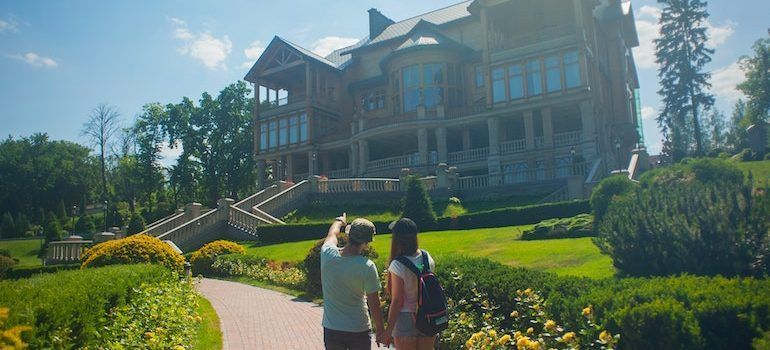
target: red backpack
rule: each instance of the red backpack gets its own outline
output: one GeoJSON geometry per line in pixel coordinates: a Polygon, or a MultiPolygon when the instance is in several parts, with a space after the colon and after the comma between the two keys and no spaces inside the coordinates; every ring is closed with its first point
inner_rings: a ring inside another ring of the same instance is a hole
{"type": "Polygon", "coordinates": [[[446,298],[443,289],[434,273],[430,269],[427,251],[422,250],[423,268],[421,272],[405,255],[394,258],[403,264],[417,276],[418,295],[417,304],[417,310],[414,316],[415,322],[415,327],[422,333],[429,336],[435,335],[448,328],[448,315],[446,298]]]}

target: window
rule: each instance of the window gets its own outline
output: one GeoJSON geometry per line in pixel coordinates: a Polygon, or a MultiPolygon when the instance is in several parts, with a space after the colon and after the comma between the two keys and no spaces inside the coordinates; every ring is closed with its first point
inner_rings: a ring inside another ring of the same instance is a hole
{"type": "Polygon", "coordinates": [[[536,60],[527,62],[527,90],[529,96],[538,95],[542,93],[541,70],[541,65],[539,60],[536,60]]]}
{"type": "Polygon", "coordinates": [[[565,72],[565,80],[567,88],[572,88],[577,87],[581,85],[578,50],[572,50],[564,53],[563,59],[563,63],[565,72]]]}
{"type": "Polygon", "coordinates": [[[547,92],[556,92],[561,90],[561,75],[559,57],[556,55],[545,57],[546,81],[547,92]]]}
{"type": "Polygon", "coordinates": [[[269,148],[274,150],[277,146],[277,121],[273,120],[269,122],[269,131],[268,129],[269,137],[268,136],[269,143],[269,148]]]}
{"type": "Polygon", "coordinates": [[[288,120],[284,118],[279,120],[279,145],[282,146],[286,146],[288,143],[288,120]]]}
{"type": "Polygon", "coordinates": [[[416,110],[417,106],[420,102],[420,94],[419,90],[420,82],[420,75],[419,73],[420,69],[419,65],[412,65],[404,68],[403,73],[404,95],[403,101],[404,105],[403,112],[408,112],[416,110]]]}
{"type": "Polygon", "coordinates": [[[289,119],[289,142],[290,144],[294,144],[298,143],[298,116],[291,116],[289,119]]]}
{"type": "Polygon", "coordinates": [[[267,144],[268,146],[268,125],[265,123],[261,123],[260,126],[260,150],[266,150],[268,149],[267,144]]]}
{"type": "Polygon", "coordinates": [[[308,119],[306,114],[302,114],[299,116],[299,120],[300,128],[299,126],[300,134],[300,142],[304,142],[308,141],[308,119]]]}
{"type": "Polygon", "coordinates": [[[519,99],[524,97],[523,78],[522,69],[520,64],[516,64],[508,66],[508,80],[510,96],[511,100],[519,99]]]}
{"type": "Polygon", "coordinates": [[[362,95],[362,101],[363,109],[367,111],[371,111],[385,108],[384,107],[385,94],[383,89],[379,89],[366,92],[362,95]]]}
{"type": "Polygon", "coordinates": [[[426,108],[434,108],[439,104],[443,103],[444,68],[444,64],[425,64],[423,67],[423,102],[426,108]]]}
{"type": "Polygon", "coordinates": [[[481,65],[475,67],[475,73],[474,71],[475,81],[475,86],[476,88],[480,88],[484,86],[485,82],[483,68],[481,65]]]}
{"type": "Polygon", "coordinates": [[[492,70],[492,88],[493,102],[495,103],[505,101],[506,97],[505,85],[504,74],[504,67],[497,67],[492,70]]]}

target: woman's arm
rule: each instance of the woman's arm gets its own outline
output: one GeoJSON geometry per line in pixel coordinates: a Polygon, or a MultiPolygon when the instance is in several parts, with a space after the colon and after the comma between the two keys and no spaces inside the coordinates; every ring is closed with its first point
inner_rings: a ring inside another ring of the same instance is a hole
{"type": "Polygon", "coordinates": [[[387,335],[391,335],[397,320],[405,301],[405,293],[404,280],[400,277],[390,272],[390,280],[393,284],[391,291],[391,303],[389,307],[387,327],[385,332],[387,335]]]}

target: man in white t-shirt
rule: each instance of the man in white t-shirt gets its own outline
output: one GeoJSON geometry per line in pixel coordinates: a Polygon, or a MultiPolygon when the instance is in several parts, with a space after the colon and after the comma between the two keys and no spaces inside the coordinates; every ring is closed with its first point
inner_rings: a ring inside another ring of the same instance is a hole
{"type": "Polygon", "coordinates": [[[376,267],[372,261],[361,255],[373,239],[375,232],[374,224],[368,220],[359,218],[348,226],[344,212],[330,227],[321,250],[321,274],[324,303],[323,324],[324,330],[324,342],[326,350],[355,350],[371,348],[369,310],[374,321],[377,339],[384,333],[383,319],[379,296],[380,284],[376,267]],[[348,234],[348,243],[341,249],[337,247],[338,242],[337,235],[345,227],[348,234]]]}

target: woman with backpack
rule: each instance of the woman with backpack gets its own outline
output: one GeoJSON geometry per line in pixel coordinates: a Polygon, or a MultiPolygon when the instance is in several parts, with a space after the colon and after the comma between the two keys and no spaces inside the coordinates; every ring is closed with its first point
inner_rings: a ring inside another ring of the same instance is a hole
{"type": "Polygon", "coordinates": [[[446,302],[441,288],[432,272],[435,268],[435,264],[431,256],[426,251],[419,249],[417,237],[418,230],[416,225],[411,219],[403,218],[390,225],[392,236],[387,292],[391,298],[387,327],[383,336],[387,338],[379,341],[387,345],[391,343],[388,337],[392,336],[396,349],[414,350],[433,349],[437,333],[447,327],[446,302]]]}

